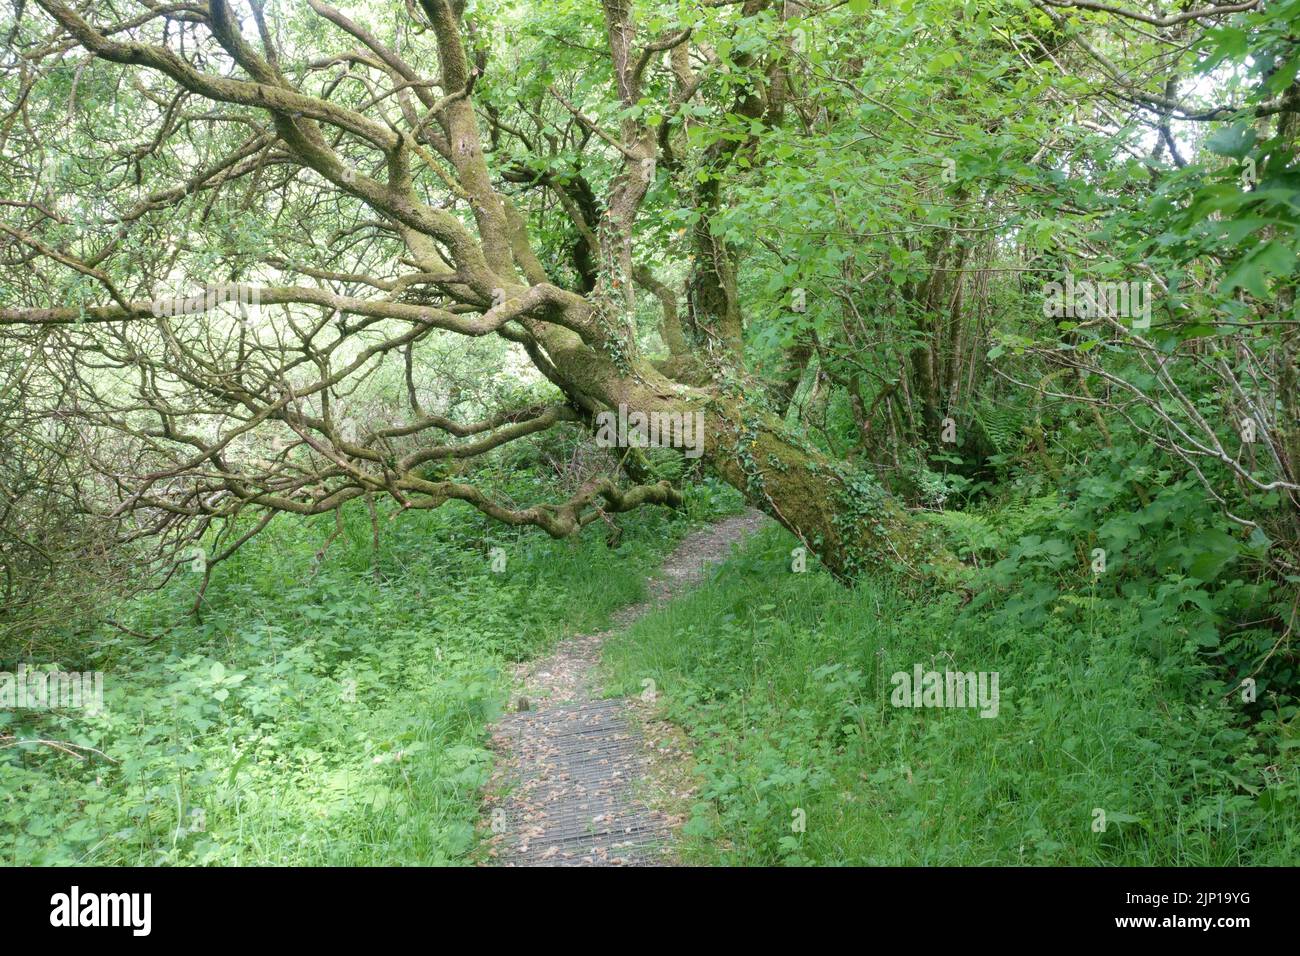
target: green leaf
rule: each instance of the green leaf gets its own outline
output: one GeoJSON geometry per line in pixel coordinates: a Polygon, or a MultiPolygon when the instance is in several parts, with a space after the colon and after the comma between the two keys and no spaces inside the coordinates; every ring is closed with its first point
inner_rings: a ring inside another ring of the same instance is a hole
{"type": "Polygon", "coordinates": [[[1206,148],[1215,154],[1239,159],[1244,157],[1250,150],[1256,139],[1255,131],[1251,126],[1240,122],[1233,125],[1221,127],[1208,137],[1205,142],[1206,148]]]}

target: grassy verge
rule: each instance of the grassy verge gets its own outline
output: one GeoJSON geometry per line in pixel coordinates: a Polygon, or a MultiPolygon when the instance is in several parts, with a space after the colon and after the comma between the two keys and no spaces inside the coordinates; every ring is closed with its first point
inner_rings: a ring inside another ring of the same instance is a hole
{"type": "Polygon", "coordinates": [[[687,515],[648,509],[620,518],[625,535],[613,551],[595,526],[576,541],[555,542],[535,532],[514,533],[458,506],[382,519],[382,540],[377,560],[371,548],[371,523],[363,506],[346,512],[342,532],[317,563],[315,555],[335,528],[332,518],[316,522],[279,521],[218,570],[202,608],[202,624],[186,616],[198,575],[180,575],[170,587],[114,610],[119,624],[156,638],[151,643],[110,628],[86,634],[50,635],[49,647],[83,648],[58,660],[20,661],[6,652],[0,671],[20,663],[105,672],[105,711],[97,716],[78,711],[0,711],[0,733],[18,742],[0,751],[0,861],[10,864],[438,864],[464,861],[474,845],[479,792],[491,768],[483,730],[503,701],[509,662],[542,653],[563,634],[599,626],[613,610],[642,596],[644,576],[692,525],[734,507],[734,501],[707,488],[693,493],[687,515]],[[38,737],[96,749],[84,761],[37,741],[38,737]],[[491,571],[490,548],[502,547],[507,564],[502,574],[491,571]]]}
{"type": "Polygon", "coordinates": [[[700,783],[685,831],[685,859],[704,864],[1068,864],[1195,865],[1294,864],[1300,857],[1300,767],[1284,721],[1247,720],[1233,698],[1225,699],[1187,635],[1190,621],[1166,620],[1168,639],[1156,650],[1140,625],[1141,600],[1119,605],[1068,593],[1033,614],[1016,602],[978,602],[964,609],[955,595],[909,595],[879,580],[846,591],[821,572],[790,573],[791,539],[780,530],[767,530],[719,571],[712,584],[638,622],[605,646],[609,691],[636,694],[645,678],[654,679],[665,715],[689,733],[700,783]],[[1000,673],[998,716],[984,719],[971,709],[894,707],[892,675],[923,669],[1000,673]]]}

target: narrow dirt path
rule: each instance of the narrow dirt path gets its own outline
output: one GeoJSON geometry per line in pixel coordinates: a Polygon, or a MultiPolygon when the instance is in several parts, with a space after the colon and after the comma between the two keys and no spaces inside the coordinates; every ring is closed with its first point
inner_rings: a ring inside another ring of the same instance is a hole
{"type": "Polygon", "coordinates": [[[685,538],[647,585],[647,600],[618,611],[607,631],[565,639],[549,656],[517,666],[513,702],[527,700],[527,709],[508,714],[493,726],[492,741],[501,758],[489,788],[490,852],[496,865],[653,865],[663,859],[671,833],[666,820],[637,799],[635,785],[647,769],[643,739],[628,724],[624,699],[593,699],[593,674],[604,640],[701,581],[709,567],[728,557],[731,547],[769,520],[753,510],[701,530],[685,538]]]}

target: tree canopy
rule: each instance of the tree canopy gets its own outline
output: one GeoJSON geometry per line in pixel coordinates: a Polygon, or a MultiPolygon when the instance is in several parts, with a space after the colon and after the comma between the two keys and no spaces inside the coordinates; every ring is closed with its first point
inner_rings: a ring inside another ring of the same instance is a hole
{"type": "Polygon", "coordinates": [[[917,574],[952,571],[953,558],[909,512],[967,494],[1013,454],[1040,454],[1045,473],[1059,468],[1045,444],[1086,424],[1101,443],[1134,442],[1161,452],[1160,467],[1193,478],[1254,547],[1297,538],[1296,166],[1298,0],[1197,5],[1046,0],[578,2],[189,3],[18,2],[0,65],[0,336],[0,412],[7,569],[55,561],[46,533],[75,523],[77,551],[93,540],[155,542],[161,566],[200,540],[214,566],[279,514],[315,515],[386,495],[408,510],[462,501],[498,520],[565,536],[618,511],[681,502],[679,474],[642,448],[624,448],[563,501],[503,502],[476,482],[471,464],[518,440],[554,429],[592,429],[602,411],[704,416],[704,465],[788,527],[840,577],[882,564],[917,574]]]}

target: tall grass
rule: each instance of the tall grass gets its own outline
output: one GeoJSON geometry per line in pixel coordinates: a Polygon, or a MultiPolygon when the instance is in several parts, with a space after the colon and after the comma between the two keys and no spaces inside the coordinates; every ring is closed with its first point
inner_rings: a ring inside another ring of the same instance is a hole
{"type": "Polygon", "coordinates": [[[1173,639],[1158,658],[1137,626],[1141,606],[1122,612],[1073,594],[1057,601],[1041,623],[993,603],[974,611],[958,595],[905,593],[880,578],[846,591],[823,573],[790,573],[790,536],[768,529],[702,589],[639,622],[605,646],[609,692],[633,693],[651,677],[666,715],[689,732],[699,784],[686,827],[686,859],[708,864],[1071,864],[1189,865],[1294,864],[1300,857],[1297,751],[1244,721],[1241,709],[1210,690],[1207,669],[1190,644],[1173,639]],[[1000,710],[992,719],[971,710],[893,707],[891,674],[927,669],[1000,673],[1000,710]]]}

